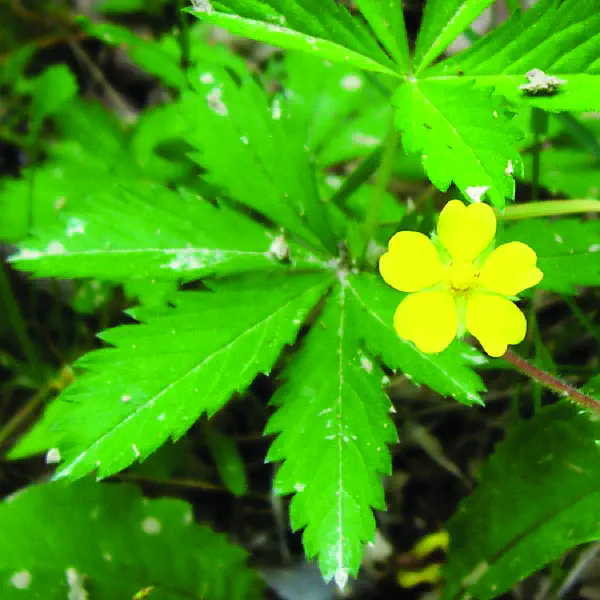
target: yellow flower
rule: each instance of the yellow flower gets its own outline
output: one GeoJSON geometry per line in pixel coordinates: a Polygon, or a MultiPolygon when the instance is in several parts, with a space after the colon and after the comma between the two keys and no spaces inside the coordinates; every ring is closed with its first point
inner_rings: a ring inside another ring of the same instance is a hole
{"type": "Polygon", "coordinates": [[[440,215],[434,242],[421,233],[408,231],[398,232],[390,239],[387,252],[381,256],[379,263],[380,272],[384,280],[395,289],[410,293],[399,305],[394,316],[394,326],[400,337],[413,342],[422,352],[435,353],[444,350],[456,336],[461,337],[466,330],[475,337],[490,356],[499,357],[505,353],[508,344],[518,344],[524,339],[526,332],[526,318],[512,301],[520,292],[539,283],[544,275],[536,266],[537,256],[533,249],[520,242],[509,242],[489,251],[496,232],[496,216],[490,206],[479,203],[468,206],[457,200],[452,200],[445,206],[440,215]]]}

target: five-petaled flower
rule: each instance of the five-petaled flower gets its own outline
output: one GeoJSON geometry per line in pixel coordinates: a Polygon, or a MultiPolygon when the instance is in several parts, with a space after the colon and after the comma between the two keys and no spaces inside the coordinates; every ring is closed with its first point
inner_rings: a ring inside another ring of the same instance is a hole
{"type": "Polygon", "coordinates": [[[444,350],[456,336],[461,337],[467,331],[475,337],[490,356],[499,357],[505,353],[508,344],[518,344],[524,339],[526,332],[526,318],[513,301],[520,292],[539,283],[544,275],[536,266],[537,256],[533,249],[521,242],[509,242],[492,250],[496,229],[496,217],[491,207],[481,202],[467,206],[457,200],[452,200],[442,209],[433,241],[421,233],[409,231],[398,232],[390,239],[387,252],[380,257],[379,266],[382,277],[393,288],[410,294],[399,304],[394,316],[394,326],[400,337],[413,342],[422,352],[435,353],[444,350]]]}

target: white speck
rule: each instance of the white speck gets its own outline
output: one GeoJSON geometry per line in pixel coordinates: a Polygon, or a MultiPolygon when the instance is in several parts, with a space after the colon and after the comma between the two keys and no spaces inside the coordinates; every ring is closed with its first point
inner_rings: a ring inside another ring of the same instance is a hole
{"type": "Polygon", "coordinates": [[[280,100],[279,98],[275,98],[273,101],[272,106],[272,116],[273,120],[280,120],[282,113],[281,105],[280,100]]]}
{"type": "Polygon", "coordinates": [[[112,561],[112,555],[110,553],[106,552],[103,555],[104,560],[108,562],[112,561]]]}
{"type": "Polygon", "coordinates": [[[383,375],[381,382],[382,385],[388,385],[390,382],[390,380],[388,376],[387,375],[383,375]]]}
{"type": "Polygon", "coordinates": [[[60,210],[65,206],[66,202],[66,198],[64,196],[60,196],[62,197],[59,197],[55,200],[54,205],[55,210],[59,211],[60,210]]]}
{"type": "Polygon", "coordinates": [[[209,0],[192,0],[192,4],[195,11],[203,13],[210,14],[214,12],[214,9],[212,5],[209,0]]]}
{"type": "Polygon", "coordinates": [[[499,118],[499,114],[495,109],[492,114],[495,119],[498,119],[499,118]]]}
{"type": "Polygon", "coordinates": [[[557,243],[563,243],[563,239],[558,233],[554,234],[554,238],[557,243]]]}
{"type": "Polygon", "coordinates": [[[589,247],[589,251],[590,253],[594,253],[600,251],[600,244],[594,244],[589,247]]]}
{"type": "Polygon", "coordinates": [[[164,421],[166,417],[166,414],[164,412],[159,415],[158,414],[157,420],[160,421],[164,421]]]}
{"type": "Polygon", "coordinates": [[[59,463],[61,459],[61,455],[59,449],[57,448],[52,448],[48,450],[46,454],[45,459],[46,464],[55,464],[59,463]]]}
{"type": "Polygon", "coordinates": [[[13,586],[17,589],[26,589],[30,586],[31,580],[31,576],[30,571],[24,570],[22,571],[16,572],[11,576],[10,581],[13,586]]]}
{"type": "Polygon", "coordinates": [[[361,366],[368,374],[372,373],[373,369],[373,364],[367,357],[363,355],[360,359],[361,366]]]}
{"type": "Polygon", "coordinates": [[[132,449],[134,453],[136,458],[138,458],[140,457],[140,453],[138,448],[137,448],[136,444],[132,444],[132,449]]]}
{"type": "Polygon", "coordinates": [[[352,135],[352,142],[360,146],[372,147],[381,144],[381,139],[375,136],[366,135],[359,132],[357,132],[352,135]]]}
{"type": "Polygon", "coordinates": [[[514,172],[514,168],[512,160],[509,159],[507,165],[507,166],[505,169],[505,174],[509,176],[513,174],[514,172]]]}
{"type": "Polygon", "coordinates": [[[222,91],[220,87],[214,87],[209,93],[206,98],[209,108],[219,116],[228,116],[228,110],[225,104],[222,99],[222,91]]]}
{"type": "MultiPolygon", "coordinates": [[[[200,250],[192,249],[185,249],[177,252],[172,260],[168,263],[160,266],[163,268],[168,268],[174,270],[190,271],[202,269],[206,267],[206,262],[200,259],[199,255],[205,256],[200,250]]],[[[217,253],[214,254],[214,259],[217,260],[217,253]]]]}
{"type": "Polygon", "coordinates": [[[293,486],[297,493],[298,492],[302,493],[305,489],[305,484],[301,483],[297,483],[293,486]]]}
{"type": "Polygon", "coordinates": [[[328,435],[330,436],[325,436],[326,441],[327,440],[331,440],[335,439],[336,436],[334,435],[328,435]]]}
{"type": "Polygon", "coordinates": [[[46,249],[46,253],[50,255],[56,255],[65,253],[65,249],[62,243],[61,243],[57,241],[53,241],[48,245],[46,249]]]}
{"type": "Polygon", "coordinates": [[[153,517],[148,517],[142,521],[141,525],[143,532],[149,535],[155,535],[161,532],[162,526],[161,522],[157,519],[153,517]]]}
{"type": "Polygon", "coordinates": [[[278,235],[273,241],[271,245],[267,254],[276,258],[281,261],[287,258],[289,254],[289,245],[285,239],[284,235],[278,235]]]}
{"type": "Polygon", "coordinates": [[[25,248],[20,250],[20,252],[12,257],[11,260],[32,260],[39,259],[42,255],[41,251],[26,249],[25,248]]]}
{"type": "Polygon", "coordinates": [[[244,145],[248,145],[249,141],[247,136],[244,135],[240,137],[240,139],[244,145]]]}
{"type": "Polygon", "coordinates": [[[342,178],[336,175],[328,175],[325,180],[327,185],[331,188],[336,190],[340,188],[343,182],[342,178]]]}
{"type": "Polygon", "coordinates": [[[132,399],[131,395],[127,394],[121,396],[121,402],[123,403],[127,403],[132,399]]]}
{"type": "Polygon", "coordinates": [[[85,234],[85,222],[79,218],[73,217],[69,217],[67,223],[67,227],[65,232],[68,237],[72,237],[73,235],[80,234],[85,234]]]}
{"type": "Polygon", "coordinates": [[[346,569],[342,568],[338,568],[334,575],[334,579],[335,583],[340,590],[343,591],[347,583],[348,579],[348,574],[346,569]]]}
{"type": "Polygon", "coordinates": [[[86,577],[85,575],[81,574],[74,568],[70,567],[65,571],[68,587],[69,587],[67,600],[87,600],[89,596],[84,587],[84,581],[86,577]]]}
{"type": "Polygon", "coordinates": [[[481,202],[482,196],[486,193],[490,186],[471,186],[466,188],[466,192],[467,196],[471,199],[472,202],[477,203],[481,202]]]}
{"type": "Polygon", "coordinates": [[[302,322],[301,319],[293,319],[292,324],[293,322],[293,325],[297,326],[301,325],[302,322]]]}
{"type": "Polygon", "coordinates": [[[191,510],[190,510],[186,512],[186,513],[183,520],[184,525],[190,525],[193,521],[193,514],[191,510]]]}
{"type": "Polygon", "coordinates": [[[330,407],[331,408],[327,408],[318,413],[318,416],[322,416],[331,412],[333,412],[334,409],[330,407]]]}
{"type": "Polygon", "coordinates": [[[213,84],[215,81],[214,75],[210,72],[206,72],[206,73],[201,74],[199,79],[201,83],[208,85],[213,84]]]}
{"type": "Polygon", "coordinates": [[[349,74],[341,79],[340,84],[345,90],[350,91],[355,91],[361,88],[363,84],[363,80],[360,76],[353,74],[349,74]]]}

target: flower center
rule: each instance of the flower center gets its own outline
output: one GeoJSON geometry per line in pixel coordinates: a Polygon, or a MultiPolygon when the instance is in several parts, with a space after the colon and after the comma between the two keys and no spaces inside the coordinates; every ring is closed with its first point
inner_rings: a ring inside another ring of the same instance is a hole
{"type": "Polygon", "coordinates": [[[472,262],[462,261],[455,261],[446,267],[445,278],[452,291],[459,292],[464,292],[478,286],[478,281],[479,273],[478,271],[472,262]]]}

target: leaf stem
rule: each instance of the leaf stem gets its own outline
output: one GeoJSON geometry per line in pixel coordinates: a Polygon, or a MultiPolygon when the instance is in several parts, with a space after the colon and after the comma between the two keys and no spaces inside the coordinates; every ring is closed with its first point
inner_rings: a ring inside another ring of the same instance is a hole
{"type": "Polygon", "coordinates": [[[576,388],[545,371],[535,366],[521,357],[515,354],[509,349],[502,357],[519,371],[531,379],[531,380],[540,384],[544,387],[553,391],[561,396],[594,412],[600,414],[600,401],[584,393],[576,388]]]}
{"type": "Polygon", "coordinates": [[[593,212],[600,212],[600,200],[592,199],[575,199],[573,200],[552,200],[515,205],[506,207],[503,213],[498,212],[497,217],[501,220],[518,220],[536,217],[554,216],[593,212]]]}
{"type": "Polygon", "coordinates": [[[373,239],[380,220],[383,198],[393,171],[394,161],[399,139],[399,135],[395,127],[395,116],[394,111],[392,111],[386,139],[384,146],[380,167],[378,171],[372,198],[366,216],[363,226],[363,246],[362,250],[361,263],[364,263],[369,243],[373,239]]]}
{"type": "Polygon", "coordinates": [[[0,306],[4,308],[5,313],[13,329],[24,355],[32,367],[38,383],[42,381],[42,372],[41,365],[36,351],[35,346],[29,336],[26,323],[20,309],[4,266],[0,264],[0,306]]]}
{"type": "Polygon", "coordinates": [[[184,72],[188,70],[190,66],[190,47],[189,24],[187,17],[187,13],[183,11],[186,4],[186,0],[177,0],[177,9],[179,16],[180,26],[180,30],[178,38],[181,52],[180,63],[184,72]]]}

